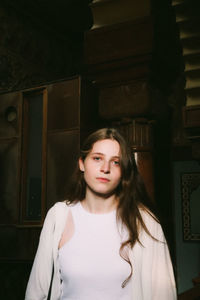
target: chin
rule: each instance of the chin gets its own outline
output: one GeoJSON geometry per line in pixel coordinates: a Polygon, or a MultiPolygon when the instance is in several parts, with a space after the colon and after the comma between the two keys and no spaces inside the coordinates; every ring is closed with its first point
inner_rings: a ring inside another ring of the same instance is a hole
{"type": "Polygon", "coordinates": [[[92,192],[94,193],[94,194],[98,196],[106,199],[107,198],[113,195],[114,193],[115,195],[115,190],[113,191],[106,191],[108,190],[104,191],[105,190],[101,191],[103,190],[97,190],[92,192]]]}

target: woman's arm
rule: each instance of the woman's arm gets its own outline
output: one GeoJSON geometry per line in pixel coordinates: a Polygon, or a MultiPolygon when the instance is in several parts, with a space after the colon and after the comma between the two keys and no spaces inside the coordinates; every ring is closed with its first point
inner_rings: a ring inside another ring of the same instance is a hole
{"type": "Polygon", "coordinates": [[[132,250],[130,255],[133,268],[132,287],[133,299],[150,300],[176,300],[177,298],[176,287],[172,265],[167,243],[165,239],[163,231],[160,224],[146,211],[142,211],[142,217],[145,224],[150,233],[155,239],[154,239],[142,229],[139,238],[141,243],[136,243],[132,250]]]}
{"type": "Polygon", "coordinates": [[[32,268],[25,295],[25,300],[46,300],[48,296],[49,289],[51,280],[53,265],[53,235],[55,227],[55,209],[53,206],[48,212],[46,217],[44,223],[41,233],[38,247],[37,251],[32,268]]]}
{"type": "Polygon", "coordinates": [[[175,282],[173,269],[169,251],[167,243],[161,226],[159,222],[146,212],[144,212],[143,219],[147,228],[152,236],[151,238],[147,233],[143,233],[144,239],[144,249],[143,247],[144,255],[144,259],[145,263],[143,266],[145,269],[145,265],[150,268],[148,272],[150,281],[151,291],[151,297],[148,299],[157,300],[177,300],[176,286],[175,282]]]}
{"type": "Polygon", "coordinates": [[[157,300],[175,300],[177,299],[176,286],[175,282],[173,269],[171,260],[167,243],[164,236],[161,226],[158,224],[156,224],[156,235],[159,241],[153,241],[152,258],[152,299],[157,300]]]}

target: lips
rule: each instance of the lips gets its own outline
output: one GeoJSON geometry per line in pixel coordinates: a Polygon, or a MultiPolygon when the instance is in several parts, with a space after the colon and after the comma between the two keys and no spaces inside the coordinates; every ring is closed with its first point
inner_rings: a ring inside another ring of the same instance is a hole
{"type": "Polygon", "coordinates": [[[97,180],[103,183],[106,183],[110,181],[108,178],[98,177],[97,176],[97,180]]]}

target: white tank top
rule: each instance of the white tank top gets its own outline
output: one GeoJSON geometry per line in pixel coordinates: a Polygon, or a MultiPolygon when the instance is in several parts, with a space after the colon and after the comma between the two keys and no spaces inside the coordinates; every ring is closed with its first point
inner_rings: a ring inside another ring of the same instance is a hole
{"type": "Polygon", "coordinates": [[[61,300],[131,300],[131,288],[130,281],[123,289],[121,286],[123,282],[129,275],[131,270],[129,265],[119,254],[119,249],[121,244],[122,238],[116,223],[116,211],[103,214],[94,214],[85,210],[80,202],[70,207],[74,223],[75,231],[71,239],[62,246],[59,251],[59,257],[60,271],[62,283],[62,287],[61,300]]]}

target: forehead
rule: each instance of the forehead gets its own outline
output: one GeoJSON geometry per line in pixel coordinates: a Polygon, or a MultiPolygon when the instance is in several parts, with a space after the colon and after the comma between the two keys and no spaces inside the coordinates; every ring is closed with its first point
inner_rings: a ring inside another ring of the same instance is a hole
{"type": "Polygon", "coordinates": [[[120,156],[120,147],[119,143],[115,140],[107,139],[103,139],[105,140],[102,140],[95,142],[92,148],[91,153],[100,153],[104,155],[111,156],[120,156]]]}

